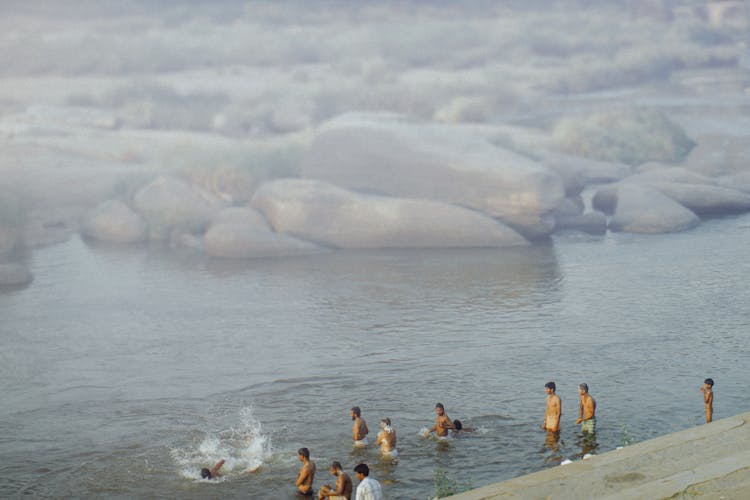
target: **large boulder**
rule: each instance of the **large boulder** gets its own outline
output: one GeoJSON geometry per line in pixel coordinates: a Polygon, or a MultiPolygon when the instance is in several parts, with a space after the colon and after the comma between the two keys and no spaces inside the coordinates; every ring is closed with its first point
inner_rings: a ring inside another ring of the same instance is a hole
{"type": "Polygon", "coordinates": [[[637,233],[662,233],[677,232],[692,228],[700,222],[699,218],[691,211],[660,192],[652,188],[630,184],[623,184],[617,187],[615,213],[610,219],[608,227],[613,231],[637,233]]]}
{"type": "Polygon", "coordinates": [[[81,232],[84,236],[101,241],[120,243],[136,243],[145,241],[148,237],[148,226],[144,218],[135,212],[124,203],[118,200],[109,200],[100,205],[84,218],[81,228],[81,232]]]}
{"type": "Polygon", "coordinates": [[[163,240],[169,238],[173,231],[184,232],[204,232],[212,216],[227,205],[220,198],[206,190],[193,185],[179,178],[165,176],[161,176],[156,179],[136,192],[134,196],[134,206],[137,212],[144,216],[148,222],[151,239],[163,240]]]}
{"type": "Polygon", "coordinates": [[[597,113],[583,118],[567,118],[560,121],[554,129],[553,138],[559,150],[571,154],[594,159],[636,165],[649,161],[679,162],[691,151],[695,144],[686,134],[683,129],[659,112],[636,110],[617,110],[597,113]]]}
{"type": "Polygon", "coordinates": [[[218,212],[212,219],[212,223],[203,238],[203,249],[209,256],[224,258],[246,258],[291,256],[320,253],[326,250],[312,243],[298,239],[288,235],[272,231],[264,216],[254,209],[247,207],[231,207],[218,212]]]}
{"type": "Polygon", "coordinates": [[[462,126],[416,123],[395,115],[369,114],[349,114],[331,121],[320,129],[303,161],[302,172],[304,177],[327,181],[349,189],[398,197],[430,199],[475,209],[502,220],[529,236],[547,235],[552,231],[554,222],[549,214],[565,195],[561,177],[535,161],[494,145],[479,135],[462,126]]]}
{"type": "Polygon", "coordinates": [[[265,215],[275,230],[333,247],[346,248],[470,247],[498,247],[528,245],[528,241],[512,229],[486,215],[473,210],[436,201],[385,197],[355,193],[321,181],[297,179],[271,181],[263,185],[256,193],[251,204],[265,215]]]}
{"type": "Polygon", "coordinates": [[[593,209],[600,211],[608,215],[613,215],[615,212],[617,204],[617,192],[618,184],[610,184],[598,188],[592,197],[591,201],[593,209]]]}
{"type": "Polygon", "coordinates": [[[13,287],[22,286],[28,284],[34,279],[32,274],[25,265],[18,263],[0,263],[0,287],[13,287]]]}

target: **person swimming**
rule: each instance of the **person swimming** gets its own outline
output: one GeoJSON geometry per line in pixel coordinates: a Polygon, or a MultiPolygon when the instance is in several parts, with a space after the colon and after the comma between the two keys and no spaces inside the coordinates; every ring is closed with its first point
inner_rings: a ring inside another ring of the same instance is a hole
{"type": "Polygon", "coordinates": [[[385,418],[380,422],[381,431],[377,434],[376,445],[380,445],[382,454],[384,457],[397,458],[398,454],[396,447],[397,439],[395,430],[392,426],[390,418],[385,418]]]}
{"type": "Polygon", "coordinates": [[[477,430],[473,427],[470,427],[464,426],[460,420],[457,419],[453,421],[454,430],[453,428],[453,430],[455,434],[457,434],[462,431],[463,432],[474,432],[477,430]]]}
{"type": "Polygon", "coordinates": [[[216,463],[212,468],[201,468],[201,479],[215,479],[222,476],[219,472],[219,470],[226,461],[222,459],[216,463]]]}

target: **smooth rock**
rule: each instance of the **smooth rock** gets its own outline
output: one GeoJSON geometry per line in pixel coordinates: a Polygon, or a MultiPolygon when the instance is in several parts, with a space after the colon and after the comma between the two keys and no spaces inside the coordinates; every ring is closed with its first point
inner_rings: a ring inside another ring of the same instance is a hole
{"type": "Polygon", "coordinates": [[[696,214],[667,196],[652,188],[630,184],[623,184],[617,187],[617,203],[615,213],[610,219],[608,226],[610,230],[618,232],[645,233],[662,233],[677,232],[689,229],[698,225],[700,221],[696,214]]]}
{"type": "Polygon", "coordinates": [[[203,232],[207,227],[213,215],[226,206],[225,202],[215,195],[205,190],[174,177],[161,176],[139,190],[134,194],[134,208],[148,220],[151,239],[168,239],[174,230],[190,232],[203,232]]]}
{"type": "Polygon", "coordinates": [[[566,196],[572,196],[578,194],[588,185],[595,184],[616,182],[632,174],[632,168],[624,163],[592,160],[587,158],[558,154],[548,154],[542,162],[546,167],[558,173],[564,182],[566,196]]]}
{"type": "Polygon", "coordinates": [[[561,177],[535,161],[494,145],[482,137],[461,126],[413,122],[397,115],[377,114],[343,115],[321,127],[304,159],[302,171],[304,177],[322,180],[356,191],[383,194],[396,197],[429,199],[476,209],[501,220],[530,236],[550,234],[554,226],[548,215],[565,195],[561,177]]]}
{"type": "Polygon", "coordinates": [[[437,201],[395,198],[355,193],[321,181],[299,179],[274,180],[261,186],[251,202],[252,206],[263,213],[276,231],[290,234],[311,241],[334,247],[349,248],[469,247],[500,247],[526,245],[527,241],[514,230],[479,212],[437,201]]]}
{"type": "Polygon", "coordinates": [[[85,236],[96,240],[117,243],[136,243],[146,241],[148,237],[148,226],[145,219],[120,200],[110,200],[101,204],[85,217],[81,227],[81,233],[85,236]]]}

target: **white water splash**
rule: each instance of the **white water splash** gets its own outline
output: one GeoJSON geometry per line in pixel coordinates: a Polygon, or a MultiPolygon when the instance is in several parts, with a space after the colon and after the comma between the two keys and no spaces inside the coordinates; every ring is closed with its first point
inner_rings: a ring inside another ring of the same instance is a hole
{"type": "Polygon", "coordinates": [[[170,453],[177,465],[179,474],[186,478],[200,480],[200,469],[204,468],[210,468],[221,459],[226,460],[219,472],[223,475],[222,480],[257,470],[272,455],[272,449],[269,437],[263,434],[261,422],[254,416],[252,408],[246,407],[240,410],[237,419],[237,425],[221,431],[207,432],[204,438],[193,447],[172,449],[170,453]]]}

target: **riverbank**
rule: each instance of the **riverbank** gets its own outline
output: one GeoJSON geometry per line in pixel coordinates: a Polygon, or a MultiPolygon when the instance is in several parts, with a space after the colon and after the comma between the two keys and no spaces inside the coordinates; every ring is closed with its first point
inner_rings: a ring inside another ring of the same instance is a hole
{"type": "Polygon", "coordinates": [[[707,424],[670,434],[569,464],[512,479],[450,497],[455,500],[525,499],[548,498],[561,499],[576,498],[654,499],[699,497],[706,499],[750,498],[750,413],[744,413],[707,424]]]}

